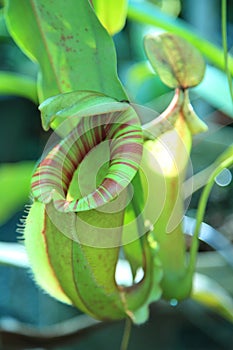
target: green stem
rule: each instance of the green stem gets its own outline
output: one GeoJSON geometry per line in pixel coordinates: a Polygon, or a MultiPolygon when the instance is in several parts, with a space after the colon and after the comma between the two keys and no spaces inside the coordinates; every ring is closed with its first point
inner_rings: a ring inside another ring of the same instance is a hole
{"type": "MultiPolygon", "coordinates": [[[[201,195],[198,206],[196,220],[196,224],[193,236],[192,243],[190,251],[190,257],[188,269],[188,274],[193,274],[195,269],[196,259],[198,249],[199,245],[199,238],[198,240],[200,228],[203,220],[206,208],[207,203],[210,193],[215,181],[216,176],[224,169],[232,166],[233,164],[233,154],[231,154],[228,158],[221,162],[221,164],[217,166],[210,176],[206,186],[205,187],[201,195]]],[[[232,153],[232,148],[230,148],[230,149],[232,153]]]]}
{"type": "Polygon", "coordinates": [[[221,8],[222,16],[222,42],[224,54],[225,67],[225,71],[227,76],[229,88],[232,100],[233,102],[233,90],[231,74],[229,67],[228,52],[227,32],[227,0],[222,0],[222,10],[221,8]]]}
{"type": "Polygon", "coordinates": [[[171,130],[174,126],[175,123],[177,119],[182,106],[184,102],[184,94],[182,90],[178,88],[177,88],[173,97],[173,98],[167,108],[158,117],[147,123],[142,126],[143,130],[143,135],[145,139],[150,139],[154,140],[156,138],[160,136],[167,131],[171,130]]]}
{"type": "Polygon", "coordinates": [[[124,334],[123,335],[121,346],[120,350],[127,350],[128,348],[130,337],[132,326],[132,320],[131,322],[130,318],[127,318],[125,322],[124,334]]]}
{"type": "Polygon", "coordinates": [[[134,211],[137,224],[138,231],[139,237],[143,237],[145,232],[147,232],[145,230],[144,219],[142,215],[142,207],[144,202],[144,198],[142,185],[139,173],[138,171],[137,173],[133,179],[132,181],[132,185],[137,194],[138,195],[134,195],[132,199],[132,203],[133,211],[134,211]]]}
{"type": "MultiPolygon", "coordinates": [[[[128,18],[137,22],[150,25],[161,28],[168,31],[172,32],[182,37],[188,41],[200,50],[205,57],[217,67],[224,71],[225,71],[225,64],[224,55],[222,49],[211,43],[207,40],[200,37],[200,35],[196,34],[194,28],[178,18],[174,18],[168,15],[164,14],[160,11],[153,5],[145,2],[141,3],[131,2],[128,9],[128,18]]],[[[228,62],[229,70],[233,75],[233,57],[228,54],[228,62]]]]}
{"type": "Polygon", "coordinates": [[[12,95],[19,96],[30,99],[32,101],[36,104],[38,104],[38,98],[37,93],[36,82],[34,79],[27,76],[11,72],[0,72],[0,94],[3,95],[12,95]]]}

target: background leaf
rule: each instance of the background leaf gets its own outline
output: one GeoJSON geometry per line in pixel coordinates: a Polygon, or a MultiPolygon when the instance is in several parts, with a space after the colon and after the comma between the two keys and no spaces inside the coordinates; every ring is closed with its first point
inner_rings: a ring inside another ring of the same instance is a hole
{"type": "Polygon", "coordinates": [[[30,189],[30,182],[33,171],[35,164],[34,162],[18,162],[20,163],[4,164],[0,166],[0,224],[2,224],[8,220],[16,211],[22,209],[22,207],[28,200],[29,193],[30,189]]]}
{"type": "Polygon", "coordinates": [[[3,95],[15,95],[24,97],[29,99],[35,103],[37,103],[38,102],[36,85],[36,81],[28,76],[11,72],[0,72],[0,94],[3,95]]]}
{"type": "Polygon", "coordinates": [[[127,10],[128,0],[107,0],[109,1],[103,0],[92,0],[92,2],[98,17],[103,26],[107,29],[110,34],[113,35],[120,31],[123,27],[124,27],[127,15],[127,10]]]}
{"type": "Polygon", "coordinates": [[[194,279],[193,289],[192,294],[192,298],[197,301],[213,309],[224,317],[233,322],[233,301],[230,295],[226,291],[225,289],[221,287],[218,283],[209,277],[198,273],[196,273],[194,279]]]}

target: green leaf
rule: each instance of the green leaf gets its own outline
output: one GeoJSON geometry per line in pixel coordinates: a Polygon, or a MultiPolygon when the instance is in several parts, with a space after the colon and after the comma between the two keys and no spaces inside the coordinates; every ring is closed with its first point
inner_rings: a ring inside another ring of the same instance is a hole
{"type": "Polygon", "coordinates": [[[149,34],[145,37],[145,47],[146,53],[152,66],[159,75],[164,84],[172,88],[186,88],[198,85],[203,78],[205,70],[205,63],[199,51],[182,38],[170,33],[164,33],[159,35],[149,34]]]}
{"type": "MultiPolygon", "coordinates": [[[[182,20],[165,14],[163,13],[155,6],[146,2],[139,2],[133,1],[129,3],[128,12],[128,18],[137,22],[150,25],[161,28],[172,33],[176,34],[185,39],[190,43],[196,47],[209,61],[222,70],[225,71],[225,63],[223,50],[217,46],[213,44],[199,35],[193,27],[182,20]]],[[[229,70],[233,75],[233,57],[228,54],[228,62],[229,70]]]]}
{"type": "Polygon", "coordinates": [[[42,0],[38,1],[34,0],[6,0],[5,11],[6,20],[9,31],[18,45],[32,60],[36,61],[40,64],[41,72],[39,79],[39,100],[41,102],[47,98],[58,94],[75,90],[89,90],[104,93],[119,100],[123,100],[127,99],[124,91],[118,79],[116,71],[116,55],[112,39],[101,25],[87,0],[69,0],[69,7],[65,1],[52,1],[42,0]]]}
{"type": "Polygon", "coordinates": [[[27,202],[30,190],[30,181],[33,170],[35,166],[35,162],[19,162],[21,163],[9,164],[4,164],[0,166],[0,224],[3,224],[15,214],[18,210],[22,209],[22,206],[27,202]]]}
{"type": "Polygon", "coordinates": [[[195,300],[209,307],[233,323],[233,302],[232,298],[225,289],[221,287],[218,283],[209,277],[198,273],[196,273],[194,277],[192,296],[191,297],[195,300]]]}
{"type": "Polygon", "coordinates": [[[107,30],[111,35],[113,35],[120,31],[123,27],[124,27],[127,15],[127,10],[128,0],[107,0],[109,1],[103,0],[92,0],[93,5],[99,19],[102,24],[107,30]]]}
{"type": "Polygon", "coordinates": [[[3,95],[14,95],[24,97],[29,99],[35,103],[36,104],[38,103],[37,90],[36,85],[36,81],[33,79],[27,76],[11,72],[0,72],[0,94],[3,95]]]}

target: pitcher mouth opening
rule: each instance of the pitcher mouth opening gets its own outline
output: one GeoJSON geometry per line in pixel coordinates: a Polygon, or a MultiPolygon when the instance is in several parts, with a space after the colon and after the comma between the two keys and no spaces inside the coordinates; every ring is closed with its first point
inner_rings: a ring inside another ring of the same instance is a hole
{"type": "Polygon", "coordinates": [[[32,194],[35,199],[45,204],[53,201],[55,208],[61,212],[75,212],[91,210],[100,207],[116,198],[130,183],[138,170],[141,162],[143,137],[140,122],[134,109],[130,107],[124,111],[103,114],[82,118],[78,125],[48,153],[38,166],[32,178],[32,194]],[[77,199],[72,199],[68,195],[69,188],[75,172],[90,151],[103,142],[107,142],[109,149],[109,167],[101,183],[92,191],[77,199]]]}

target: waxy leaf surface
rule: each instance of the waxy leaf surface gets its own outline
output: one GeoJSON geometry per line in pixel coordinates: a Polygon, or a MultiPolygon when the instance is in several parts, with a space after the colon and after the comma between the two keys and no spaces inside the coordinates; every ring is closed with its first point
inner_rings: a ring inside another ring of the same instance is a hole
{"type": "Polygon", "coordinates": [[[118,79],[116,71],[116,58],[114,46],[111,38],[106,31],[101,25],[96,16],[93,9],[87,0],[69,0],[69,7],[65,1],[42,0],[38,1],[34,0],[7,0],[5,8],[6,10],[6,18],[9,31],[20,48],[33,60],[39,63],[41,71],[39,79],[39,98],[41,102],[47,98],[57,94],[75,90],[90,90],[104,93],[117,99],[122,100],[126,99],[125,93],[118,79]]]}

